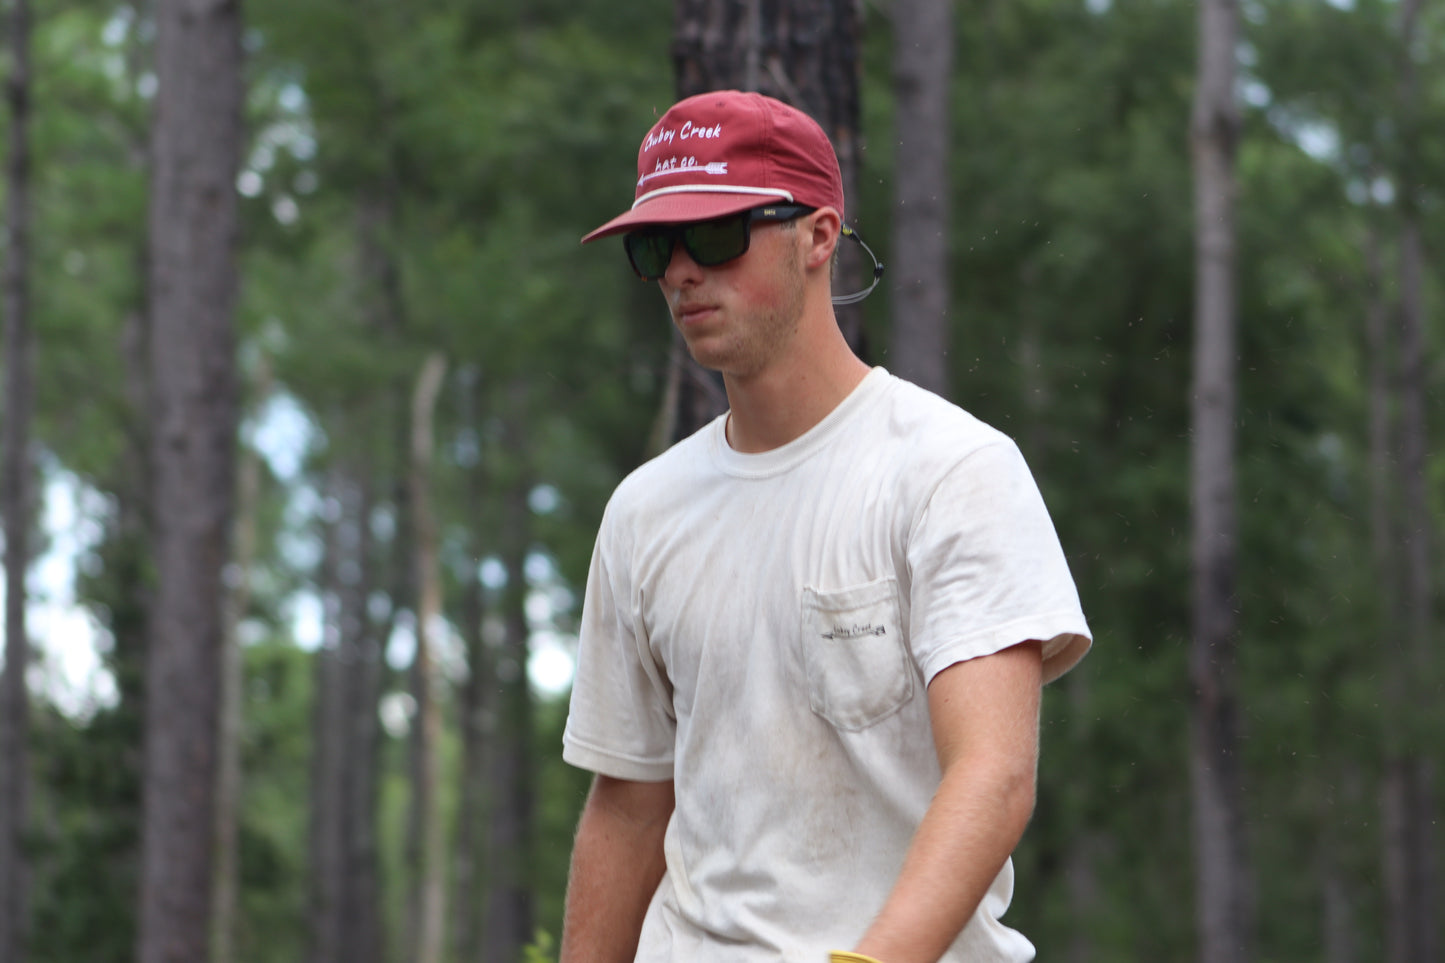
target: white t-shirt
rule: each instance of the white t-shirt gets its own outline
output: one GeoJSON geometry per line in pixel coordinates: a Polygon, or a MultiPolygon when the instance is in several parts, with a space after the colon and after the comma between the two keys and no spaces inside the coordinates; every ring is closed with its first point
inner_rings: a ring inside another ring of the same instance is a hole
{"type": "MultiPolygon", "coordinates": [[[[881,908],[940,777],[927,711],[926,685],[942,668],[1031,639],[1043,640],[1045,681],[1058,677],[1087,651],[1090,636],[1063,553],[1034,481],[1013,441],[942,399],[875,368],[835,411],[799,439],[765,454],[740,454],[727,446],[723,416],[631,474],[616,490],[604,515],[586,590],[577,673],[564,740],[565,761],[608,776],[645,781],[675,780],[676,807],[665,834],[666,874],[645,915],[638,963],[821,963],[829,949],[851,948],[881,908]]],[[[1034,956],[1030,942],[998,921],[1012,897],[1012,863],[1003,869],[945,961],[1023,961],[1034,956]]]]}

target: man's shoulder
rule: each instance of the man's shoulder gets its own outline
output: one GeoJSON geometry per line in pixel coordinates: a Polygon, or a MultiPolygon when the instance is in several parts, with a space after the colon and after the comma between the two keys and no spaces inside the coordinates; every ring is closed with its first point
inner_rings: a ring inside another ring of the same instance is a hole
{"type": "Polygon", "coordinates": [[[650,458],[629,472],[615,488],[609,503],[609,511],[628,511],[649,506],[656,507],[658,499],[686,488],[690,483],[695,483],[700,473],[706,472],[711,462],[708,456],[709,448],[713,443],[712,434],[716,430],[715,422],[711,422],[650,458]]]}
{"type": "Polygon", "coordinates": [[[886,420],[884,432],[909,458],[954,463],[983,448],[999,445],[1014,446],[1014,442],[1007,434],[982,420],[956,403],[904,379],[890,375],[887,391],[883,395],[882,413],[886,420]]]}

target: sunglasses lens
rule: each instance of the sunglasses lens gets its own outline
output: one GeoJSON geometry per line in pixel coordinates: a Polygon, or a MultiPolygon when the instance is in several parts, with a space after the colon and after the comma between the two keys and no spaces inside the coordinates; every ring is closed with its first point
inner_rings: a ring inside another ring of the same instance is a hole
{"type": "Polygon", "coordinates": [[[657,280],[664,275],[671,260],[675,244],[679,242],[697,265],[707,267],[719,265],[741,256],[748,250],[750,213],[744,213],[717,220],[689,224],[683,227],[647,228],[624,235],[624,245],[635,272],[645,280],[657,280]]]}
{"type": "Polygon", "coordinates": [[[664,274],[670,260],[675,238],[671,231],[637,231],[624,236],[624,245],[635,272],[645,280],[655,280],[664,274]]]}
{"type": "Polygon", "coordinates": [[[723,219],[692,224],[683,229],[682,238],[685,248],[696,263],[701,266],[715,266],[741,256],[748,249],[748,216],[743,214],[723,219]]]}

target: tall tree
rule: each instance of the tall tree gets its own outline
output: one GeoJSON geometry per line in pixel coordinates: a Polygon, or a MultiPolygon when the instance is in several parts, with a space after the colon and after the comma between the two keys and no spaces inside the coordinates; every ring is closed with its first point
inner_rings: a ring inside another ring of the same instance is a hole
{"type": "Polygon", "coordinates": [[[1244,850],[1236,659],[1237,633],[1237,535],[1235,462],[1237,390],[1235,161],[1240,122],[1235,96],[1238,0],[1200,0],[1198,23],[1198,62],[1191,128],[1194,187],[1195,279],[1191,457],[1193,579],[1190,666],[1193,689],[1190,760],[1196,876],[1196,919],[1200,963],[1237,963],[1247,958],[1250,927],[1244,850]]]}
{"type": "Polygon", "coordinates": [[[29,122],[31,87],[29,72],[30,17],[28,0],[13,0],[10,32],[12,63],[6,89],[10,121],[10,146],[6,177],[6,243],[3,282],[5,392],[3,412],[3,447],[0,451],[0,513],[4,517],[5,559],[4,669],[0,681],[0,960],[22,963],[26,957],[29,909],[27,897],[30,869],[25,840],[29,819],[30,774],[29,727],[30,707],[26,679],[30,648],[26,620],[30,512],[33,467],[29,435],[33,401],[29,308],[30,143],[29,122]]]}
{"type": "MultiPolygon", "coordinates": [[[[223,620],[220,721],[217,751],[217,782],[215,880],[212,901],[212,963],[232,963],[236,958],[236,930],[240,884],[239,831],[242,786],[241,747],[243,721],[243,655],[239,629],[250,605],[261,489],[261,455],[252,444],[242,452],[238,473],[235,531],[234,576],[228,588],[223,620]]],[[[258,407],[263,407],[270,391],[270,372],[268,360],[261,358],[257,366],[258,407]]]]}
{"type": "Polygon", "coordinates": [[[896,374],[943,396],[948,393],[949,305],[949,87],[952,75],[953,32],[950,0],[895,0],[892,6],[894,101],[894,194],[892,215],[891,340],[888,365],[896,374]]]}
{"type": "Polygon", "coordinates": [[[159,0],[156,5],[156,92],[151,143],[150,266],[155,559],[158,580],[147,669],[147,702],[138,959],[143,963],[195,963],[209,956],[220,659],[225,591],[222,575],[228,556],[234,488],[236,414],[234,309],[237,293],[238,211],[236,185],[242,136],[242,27],[238,0],[159,0]]]}
{"type": "Polygon", "coordinates": [[[1403,618],[1396,626],[1388,673],[1394,681],[1387,700],[1390,723],[1387,745],[1382,824],[1385,831],[1386,949],[1389,963],[1438,963],[1441,951],[1434,827],[1437,818],[1430,747],[1434,740],[1423,724],[1432,703],[1432,581],[1430,544],[1434,528],[1428,494],[1426,400],[1428,392],[1426,355],[1425,254],[1422,233],[1422,115],[1420,81],[1416,60],[1422,0],[1405,0],[1400,4],[1398,32],[1399,91],[1399,137],[1396,188],[1399,215],[1398,450],[1399,531],[1403,618]]]}
{"type": "MultiPolygon", "coordinates": [[[[383,676],[383,639],[390,637],[394,614],[373,621],[367,609],[378,593],[376,537],[372,525],[376,510],[374,465],[365,454],[346,452],[328,466],[325,483],[336,510],[327,523],[321,581],[326,603],[325,643],[317,654],[310,809],[310,962],[315,963],[372,963],[385,957],[378,874],[378,826],[376,817],[379,738],[378,704],[383,676]]],[[[348,432],[348,424],[372,424],[386,400],[374,399],[329,419],[337,432],[348,432]]]]}
{"type": "MultiPolygon", "coordinates": [[[[454,847],[455,893],[453,904],[453,950],[460,963],[479,961],[484,918],[476,895],[481,892],[488,863],[485,850],[486,825],[480,817],[488,812],[491,801],[489,762],[493,726],[489,724],[497,684],[491,654],[484,638],[485,595],[479,569],[474,562],[460,585],[459,621],[468,677],[459,695],[458,711],[461,745],[459,772],[457,841],[454,847]]],[[[480,438],[478,403],[481,373],[475,365],[458,371],[461,430],[473,439],[480,438]]],[[[487,492],[484,472],[478,468],[479,452],[473,453],[466,483],[466,512],[473,520],[483,519],[487,492]]],[[[485,547],[479,525],[472,525],[467,557],[474,560],[484,557],[485,547]]]]}
{"type": "MultiPolygon", "coordinates": [[[[1367,462],[1370,546],[1378,610],[1375,628],[1383,637],[1394,641],[1384,677],[1385,786],[1389,785],[1395,772],[1390,761],[1396,758],[1397,712],[1402,703],[1403,667],[1398,660],[1402,622],[1398,600],[1395,500],[1393,496],[1394,437],[1392,364],[1395,355],[1384,278],[1380,240],[1373,226],[1366,231],[1364,258],[1368,294],[1364,320],[1367,373],[1367,462]]],[[[1404,865],[1405,854],[1396,848],[1405,841],[1391,830],[1391,795],[1383,786],[1380,801],[1385,832],[1381,840],[1382,880],[1386,897],[1387,933],[1392,932],[1407,895],[1400,888],[1403,874],[1394,870],[1404,865]]],[[[1401,963],[1402,957],[1392,955],[1390,963],[1401,963]]]]}
{"type": "Polygon", "coordinates": [[[411,405],[409,491],[415,541],[415,581],[417,592],[412,690],[416,705],[416,722],[412,731],[412,790],[410,820],[414,828],[412,889],[409,897],[410,941],[406,956],[417,963],[440,963],[444,937],[446,868],[444,864],[446,832],[442,804],[440,761],[442,729],[441,682],[434,635],[442,621],[442,593],[438,537],[432,495],[435,405],[447,365],[441,353],[428,355],[416,382],[411,405]]]}
{"type": "Polygon", "coordinates": [[[535,856],[532,848],[535,835],[534,788],[536,780],[533,745],[533,708],[528,672],[530,639],[526,607],[528,587],[526,564],[531,534],[528,497],[534,481],[531,459],[527,456],[523,417],[528,407],[527,384],[518,378],[506,387],[506,408],[501,431],[504,448],[514,454],[507,475],[505,512],[498,535],[507,581],[503,597],[503,642],[494,667],[497,680],[495,744],[489,755],[493,793],[487,842],[488,862],[486,922],[480,959],[489,961],[516,959],[533,936],[535,910],[531,879],[535,856]]]}
{"type": "Polygon", "coordinates": [[[327,615],[322,644],[315,657],[315,682],[312,709],[308,846],[309,850],[308,963],[339,963],[346,923],[342,893],[346,874],[345,847],[347,803],[345,774],[347,725],[345,672],[348,662],[349,598],[340,575],[345,554],[359,550],[359,520],[353,516],[362,491],[344,466],[337,463],[329,470],[326,488],[336,512],[326,527],[318,581],[327,615]]]}
{"type": "MultiPolygon", "coordinates": [[[[831,138],[840,163],[845,199],[856,208],[860,112],[859,16],[857,4],[846,0],[675,0],[673,58],[678,99],[719,88],[758,91],[795,106],[816,119],[831,138]]],[[[674,338],[669,378],[670,442],[685,437],[727,408],[720,375],[700,368],[689,356],[679,337],[674,338]]],[[[864,352],[861,311],[853,306],[838,309],[839,323],[855,351],[864,352]]],[[[861,273],[857,252],[847,244],[842,249],[837,284],[851,290],[861,273]]]]}
{"type": "MultiPolygon", "coordinates": [[[[376,834],[375,811],[378,695],[381,653],[377,637],[388,633],[368,625],[367,603],[374,586],[370,521],[374,504],[365,459],[350,454],[328,467],[326,487],[336,509],[326,528],[321,579],[327,618],[323,645],[316,657],[310,808],[310,881],[309,960],[313,963],[353,963],[377,960],[382,956],[376,887],[376,834]]],[[[368,406],[351,416],[365,422],[368,406]]],[[[347,416],[337,416],[336,423],[344,426],[347,416]]]]}

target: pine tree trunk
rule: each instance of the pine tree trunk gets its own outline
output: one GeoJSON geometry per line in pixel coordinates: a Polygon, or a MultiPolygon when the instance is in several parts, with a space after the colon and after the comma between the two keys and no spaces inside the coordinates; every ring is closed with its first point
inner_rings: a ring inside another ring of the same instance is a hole
{"type": "Polygon", "coordinates": [[[949,308],[948,236],[949,86],[951,80],[953,36],[950,0],[894,0],[891,17],[894,40],[893,63],[895,109],[894,136],[895,161],[891,267],[892,331],[888,365],[894,373],[942,396],[948,394],[949,308]]]}
{"type": "MultiPolygon", "coordinates": [[[[112,647],[109,662],[117,688],[116,722],[122,750],[112,762],[115,785],[110,815],[123,830],[114,843],[106,882],[111,891],[130,892],[138,875],[141,860],[140,829],[142,821],[143,743],[146,696],[146,667],[155,585],[149,534],[152,528],[149,426],[145,414],[148,410],[149,311],[137,308],[124,316],[120,355],[125,381],[127,435],[132,442],[121,458],[116,481],[107,487],[114,494],[116,509],[113,525],[107,532],[103,561],[111,594],[104,604],[112,647]]],[[[137,925],[132,913],[125,935],[134,946],[137,925]]],[[[137,255],[143,255],[143,244],[137,244],[137,255]]]]}
{"type": "Polygon", "coordinates": [[[1359,958],[1360,934],[1359,895],[1362,891],[1362,882],[1350,870],[1352,831],[1341,832],[1341,828],[1351,824],[1344,814],[1358,812],[1363,805],[1362,792],[1363,782],[1358,765],[1352,760],[1330,759],[1322,774],[1322,783],[1314,794],[1312,821],[1319,827],[1313,874],[1318,881],[1320,906],[1320,941],[1322,963],[1355,963],[1359,958]]]}
{"type": "Polygon", "coordinates": [[[1386,959],[1391,963],[1405,963],[1414,959],[1410,932],[1411,906],[1407,798],[1406,737],[1409,687],[1403,594],[1400,590],[1403,554],[1397,549],[1402,539],[1396,464],[1399,456],[1398,423],[1395,414],[1398,391],[1395,365],[1397,340],[1390,326],[1390,306],[1385,302],[1383,266],[1378,238],[1371,232],[1366,241],[1365,260],[1370,292],[1365,325],[1369,390],[1370,535],[1380,607],[1378,621],[1380,638],[1391,640],[1383,660],[1384,766],[1380,794],[1381,857],[1386,937],[1386,959]]]}
{"type": "MultiPolygon", "coordinates": [[[[850,224],[856,220],[860,77],[858,7],[848,0],[675,0],[673,56],[678,99],[719,88],[758,91],[797,107],[816,119],[829,135],[839,159],[850,224]]],[[[727,409],[720,376],[697,365],[675,335],[668,393],[676,398],[672,441],[684,438],[727,409]]],[[[840,264],[834,290],[850,292],[862,287],[862,259],[850,242],[840,242],[840,264]]],[[[836,309],[840,326],[856,353],[865,354],[861,309],[850,306],[836,309]]]]}
{"type": "Polygon", "coordinates": [[[155,9],[157,90],[153,123],[150,213],[154,477],[156,513],[154,543],[158,581],[148,665],[139,963],[195,963],[208,958],[224,567],[227,563],[233,498],[236,421],[233,314],[236,299],[238,211],[235,186],[241,145],[243,92],[240,10],[236,0],[158,0],[155,9]]]}
{"type": "Polygon", "coordinates": [[[1397,577],[1393,571],[1394,551],[1392,482],[1393,422],[1392,414],[1393,383],[1391,362],[1393,347],[1389,323],[1389,307],[1385,300],[1384,275],[1378,238],[1372,229],[1366,237],[1364,256],[1369,289],[1365,322],[1369,408],[1368,426],[1369,528],[1379,597],[1382,601],[1382,636],[1395,632],[1399,623],[1398,606],[1395,602],[1397,577]]]}
{"type": "Polygon", "coordinates": [[[1402,223],[1401,227],[1400,398],[1400,463],[1403,519],[1407,650],[1404,655],[1410,686],[1406,696],[1412,718],[1406,769],[1406,830],[1409,840],[1408,889],[1412,958],[1422,963],[1439,963],[1442,957],[1437,825],[1439,813],[1432,753],[1439,736],[1425,721],[1431,717],[1438,690],[1435,684],[1438,667],[1433,645],[1433,605],[1431,544],[1436,532],[1429,497],[1427,401],[1428,394],[1424,248],[1421,232],[1420,179],[1414,172],[1422,165],[1419,77],[1413,58],[1422,0],[1406,0],[1401,6],[1402,93],[1405,135],[1404,167],[1401,178],[1402,223]]]}
{"type": "MultiPolygon", "coordinates": [[[[453,943],[457,963],[480,963],[483,915],[479,895],[483,890],[483,875],[486,865],[485,834],[490,809],[489,776],[488,717],[492,707],[490,696],[497,683],[484,639],[483,626],[485,604],[483,585],[476,570],[471,571],[462,589],[460,630],[466,652],[467,680],[461,696],[460,719],[462,751],[457,830],[455,894],[453,904],[453,943]]],[[[477,403],[479,372],[474,368],[463,371],[464,425],[478,437],[482,436],[477,403]]],[[[467,501],[470,518],[481,519],[485,494],[483,471],[469,465],[467,501]]],[[[482,557],[484,550],[477,537],[469,554],[474,560],[482,557]]]]}
{"type": "MultiPolygon", "coordinates": [[[[381,957],[376,875],[375,810],[380,648],[368,623],[367,602],[373,588],[370,527],[372,504],[369,463],[363,458],[334,465],[327,481],[328,495],[339,508],[327,530],[321,578],[326,614],[324,643],[316,657],[316,691],[314,711],[311,803],[310,944],[310,963],[369,963],[381,957]]],[[[364,414],[354,416],[359,423],[371,423],[364,414]]]]}
{"type": "Polygon", "coordinates": [[[1441,928],[1435,823],[1438,818],[1432,751],[1439,739],[1428,723],[1437,694],[1434,679],[1431,542],[1435,534],[1428,489],[1427,365],[1424,249],[1421,234],[1421,202],[1423,113],[1415,49],[1423,0],[1404,0],[1400,6],[1399,34],[1400,96],[1398,193],[1400,274],[1398,413],[1398,474],[1401,610],[1389,671],[1396,675],[1391,694],[1398,702],[1391,715],[1382,821],[1386,834],[1387,955],[1391,962],[1436,963],[1441,959],[1441,928]]]}
{"type": "MultiPolygon", "coordinates": [[[[1071,963],[1089,963],[1097,958],[1094,940],[1089,922],[1097,917],[1102,900],[1102,888],[1097,865],[1102,842],[1099,829],[1091,824],[1086,811],[1081,811],[1080,801],[1076,800],[1069,805],[1071,831],[1066,842],[1065,869],[1069,907],[1072,924],[1064,958],[1071,963]]],[[[1091,686],[1088,673],[1072,673],[1064,683],[1072,721],[1068,731],[1072,746],[1068,751],[1071,758],[1086,758],[1091,738],[1091,686]]]]}
{"type": "Polygon", "coordinates": [[[440,741],[441,737],[440,674],[436,665],[432,632],[441,621],[442,601],[436,524],[431,511],[430,480],[433,449],[433,413],[447,363],[439,354],[427,358],[418,379],[412,401],[410,493],[414,524],[417,597],[415,661],[412,668],[413,693],[417,707],[417,724],[414,730],[413,789],[412,806],[419,828],[419,866],[413,885],[415,937],[409,958],[417,963],[439,963],[443,944],[445,912],[445,829],[440,802],[440,741]]]}
{"type": "MultiPolygon", "coordinates": [[[[346,925],[341,939],[342,959],[349,963],[376,963],[385,957],[385,931],[382,916],[377,831],[378,758],[381,746],[378,714],[382,672],[381,646],[372,635],[359,640],[350,694],[349,735],[352,757],[347,770],[346,875],[342,897],[346,925]]],[[[365,598],[360,609],[364,617],[365,598]]]]}
{"type": "Polygon", "coordinates": [[[1199,11],[1199,61],[1191,129],[1196,247],[1194,373],[1192,405],[1191,470],[1193,561],[1191,675],[1194,692],[1191,725],[1191,772],[1196,880],[1196,915],[1201,963],[1238,963],[1248,958],[1251,922],[1244,852],[1237,696],[1235,679],[1237,530],[1235,497],[1236,321],[1234,166],[1239,119],[1234,92],[1238,13],[1236,0],[1201,0],[1199,11]]]}
{"type": "Polygon", "coordinates": [[[1386,920],[1385,960],[1389,963],[1415,963],[1416,939],[1413,899],[1410,889],[1413,858],[1411,853],[1410,822],[1411,818],[1410,805],[1411,792],[1409,758],[1397,747],[1386,755],[1381,792],[1382,862],[1386,920]]]}
{"type": "MultiPolygon", "coordinates": [[[[261,474],[260,453],[249,445],[241,456],[238,474],[233,584],[228,587],[223,623],[223,638],[220,725],[217,753],[218,763],[215,868],[215,879],[212,903],[212,963],[232,963],[236,958],[236,929],[240,881],[238,846],[242,781],[241,755],[244,660],[238,632],[250,604],[251,582],[250,575],[256,552],[256,530],[260,496],[261,474]]],[[[263,362],[258,377],[258,406],[263,405],[270,390],[269,370],[263,362]]]]}
{"type": "Polygon", "coordinates": [[[1424,721],[1431,715],[1433,659],[1430,642],[1432,597],[1429,544],[1433,527],[1427,490],[1423,280],[1421,240],[1415,212],[1406,212],[1401,234],[1401,276],[1399,414],[1399,459],[1403,581],[1402,635],[1394,648],[1391,671],[1401,675],[1394,687],[1400,700],[1392,751],[1387,756],[1386,811],[1382,820],[1392,842],[1386,877],[1390,960],[1438,963],[1440,950],[1435,824],[1437,818],[1431,750],[1438,733],[1430,733],[1424,721]]]}
{"type": "Polygon", "coordinates": [[[1330,853],[1321,875],[1322,931],[1323,963],[1355,963],[1358,957],[1356,950],[1356,920],[1351,898],[1351,882],[1330,853]]]}
{"type": "MultiPolygon", "coordinates": [[[[318,584],[326,612],[322,645],[315,654],[312,714],[312,754],[310,766],[309,832],[308,963],[341,963],[340,944],[343,927],[340,892],[345,871],[341,840],[344,834],[344,763],[345,759],[343,661],[339,612],[340,587],[338,581],[342,554],[340,529],[345,522],[344,507],[339,517],[326,527],[318,584]]],[[[340,467],[334,465],[326,486],[329,496],[344,506],[340,467]]]]}
{"type": "Polygon", "coordinates": [[[29,66],[30,25],[28,0],[13,0],[10,29],[11,71],[6,90],[10,119],[10,143],[5,186],[7,239],[0,305],[3,309],[5,382],[2,443],[0,449],[0,513],[4,517],[6,603],[4,617],[4,668],[0,680],[0,960],[24,963],[28,945],[30,865],[24,842],[29,821],[30,769],[29,700],[26,679],[30,650],[26,621],[26,575],[29,568],[33,465],[29,435],[33,397],[29,312],[30,145],[29,140],[30,85],[29,66]]]}
{"type": "MultiPolygon", "coordinates": [[[[409,487],[409,386],[405,377],[398,377],[387,391],[357,399],[335,413],[338,434],[355,440],[336,471],[335,496],[340,509],[335,538],[339,570],[331,576],[328,609],[336,655],[342,661],[335,680],[334,735],[327,736],[342,757],[334,771],[336,807],[330,822],[333,879],[327,884],[333,903],[324,921],[332,959],[353,963],[376,963],[387,956],[387,935],[382,917],[377,815],[381,742],[379,711],[385,672],[385,644],[393,632],[397,612],[411,605],[414,566],[409,487]],[[394,465],[385,473],[398,529],[389,549],[389,576],[382,577],[371,525],[382,461],[394,465]],[[368,609],[373,595],[384,583],[390,596],[389,615],[374,621],[368,609]],[[393,442],[371,441],[371,430],[394,418],[393,442]]],[[[403,324],[399,275],[387,248],[395,212],[395,186],[388,180],[362,195],[357,214],[356,274],[361,292],[357,308],[367,335],[390,347],[398,344],[403,324]]]]}
{"type": "Polygon", "coordinates": [[[372,461],[364,457],[357,470],[353,509],[346,513],[355,520],[345,549],[346,557],[355,561],[349,578],[342,578],[339,611],[342,643],[347,669],[343,680],[345,763],[343,774],[344,818],[341,843],[345,870],[339,889],[343,928],[338,941],[344,963],[377,963],[383,955],[377,840],[378,759],[380,750],[379,705],[382,683],[384,638],[390,637],[389,629],[372,627],[367,607],[375,585],[371,523],[374,505],[372,461]]]}
{"type": "MultiPolygon", "coordinates": [[[[503,602],[504,642],[496,664],[498,691],[496,736],[491,754],[493,803],[488,837],[487,911],[482,960],[519,960],[524,946],[533,938],[535,912],[532,895],[534,785],[532,741],[532,706],[527,671],[529,647],[526,611],[527,581],[525,567],[529,537],[529,507],[530,475],[524,466],[508,487],[506,514],[501,529],[502,553],[508,580],[503,602]]],[[[507,451],[525,451],[525,437],[513,415],[503,429],[507,451]]],[[[509,408],[514,413],[525,409],[524,386],[518,383],[509,390],[509,408]]]]}

